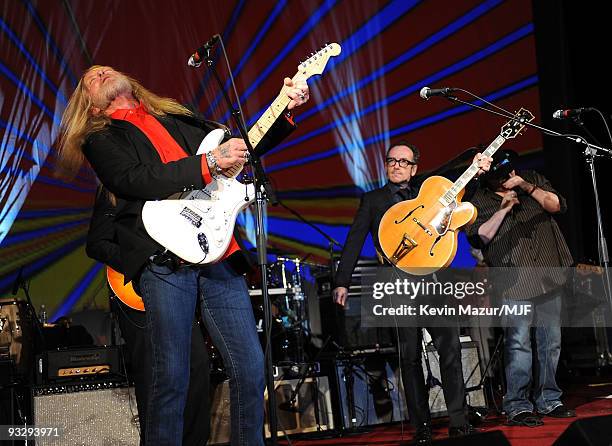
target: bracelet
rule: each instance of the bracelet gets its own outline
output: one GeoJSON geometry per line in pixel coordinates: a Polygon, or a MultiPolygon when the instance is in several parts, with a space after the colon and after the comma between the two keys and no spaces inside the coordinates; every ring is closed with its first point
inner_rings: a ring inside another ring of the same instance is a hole
{"type": "Polygon", "coordinates": [[[207,162],[209,169],[213,171],[212,173],[218,175],[222,174],[222,170],[219,166],[216,159],[213,154],[211,150],[205,154],[207,162]]]}
{"type": "Polygon", "coordinates": [[[533,184],[533,186],[529,193],[528,194],[530,197],[533,193],[538,187],[537,185],[533,184]]]}

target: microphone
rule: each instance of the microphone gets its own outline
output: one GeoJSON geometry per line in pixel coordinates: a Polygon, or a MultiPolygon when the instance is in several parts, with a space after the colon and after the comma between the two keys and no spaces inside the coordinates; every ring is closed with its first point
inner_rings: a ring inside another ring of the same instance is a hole
{"type": "Polygon", "coordinates": [[[426,100],[433,96],[448,96],[449,94],[458,89],[449,87],[437,89],[432,89],[428,87],[423,87],[419,92],[420,97],[426,100]]]}
{"type": "Polygon", "coordinates": [[[552,115],[554,119],[566,119],[579,116],[584,112],[594,110],[590,107],[582,107],[584,108],[568,109],[564,109],[566,110],[561,109],[556,111],[552,115]]]}
{"type": "Polygon", "coordinates": [[[23,265],[19,270],[18,274],[13,284],[12,291],[11,291],[13,296],[17,295],[18,292],[21,284],[23,281],[23,265]]]}
{"type": "Polygon", "coordinates": [[[203,58],[207,52],[211,50],[216,44],[220,39],[220,34],[215,34],[206,42],[193,53],[188,60],[188,66],[194,67],[198,67],[202,64],[203,58]]]}

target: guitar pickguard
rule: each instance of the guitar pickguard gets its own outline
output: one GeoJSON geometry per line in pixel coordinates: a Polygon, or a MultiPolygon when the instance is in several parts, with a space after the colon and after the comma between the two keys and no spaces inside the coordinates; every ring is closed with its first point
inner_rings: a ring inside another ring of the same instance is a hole
{"type": "Polygon", "coordinates": [[[452,218],[453,213],[457,207],[457,203],[458,202],[454,201],[448,206],[443,207],[431,221],[431,225],[440,236],[445,235],[450,225],[452,218]]]}

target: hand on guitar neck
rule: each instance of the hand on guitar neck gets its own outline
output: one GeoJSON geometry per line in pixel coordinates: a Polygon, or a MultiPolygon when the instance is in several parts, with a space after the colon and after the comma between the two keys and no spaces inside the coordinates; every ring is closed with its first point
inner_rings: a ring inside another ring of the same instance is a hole
{"type": "MultiPolygon", "coordinates": [[[[212,158],[206,158],[210,172],[219,173],[228,178],[234,177],[241,171],[243,166],[248,160],[248,153],[246,143],[241,138],[232,138],[211,151],[212,158]]],[[[289,101],[286,109],[291,110],[304,104],[309,100],[309,89],[305,80],[296,75],[296,80],[286,77],[281,92],[285,94],[289,101]]]]}
{"type": "Polygon", "coordinates": [[[484,173],[489,171],[493,161],[492,157],[481,153],[477,153],[472,161],[478,166],[478,170],[475,176],[479,176],[484,173]]]}
{"type": "Polygon", "coordinates": [[[291,100],[287,106],[288,110],[292,110],[296,107],[300,106],[307,102],[309,98],[309,89],[305,79],[301,78],[301,76],[298,75],[293,79],[286,77],[284,80],[284,85],[283,89],[287,95],[291,100]]]}

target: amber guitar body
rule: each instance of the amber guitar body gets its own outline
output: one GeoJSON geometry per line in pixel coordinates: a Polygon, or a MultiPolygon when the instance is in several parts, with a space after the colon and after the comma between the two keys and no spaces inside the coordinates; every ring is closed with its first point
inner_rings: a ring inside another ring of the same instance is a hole
{"type": "Polygon", "coordinates": [[[384,214],[379,227],[379,239],[383,252],[389,261],[407,273],[415,275],[427,275],[449,265],[456,254],[458,230],[466,224],[473,223],[477,215],[476,208],[470,203],[460,201],[465,191],[459,192],[454,200],[447,207],[439,200],[453,186],[452,182],[444,177],[432,176],[424,181],[416,198],[395,204],[384,214]]]}
{"type": "MultiPolygon", "coordinates": [[[[475,159],[467,169],[454,183],[444,177],[432,176],[424,181],[416,198],[398,203],[388,209],[381,220],[378,234],[381,247],[387,260],[409,274],[418,275],[430,274],[450,264],[456,255],[458,239],[458,230],[467,224],[473,223],[477,215],[476,208],[470,203],[461,203],[465,187],[480,170],[475,159]]],[[[500,133],[495,139],[483,152],[484,156],[491,157],[506,140],[516,137],[535,116],[522,107],[501,129],[500,133]]]]}
{"type": "Polygon", "coordinates": [[[112,290],[121,302],[133,309],[141,311],[145,310],[143,299],[135,292],[131,282],[124,284],[124,276],[110,267],[107,266],[107,280],[112,290]]]}

